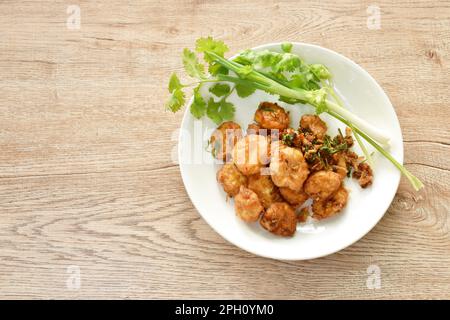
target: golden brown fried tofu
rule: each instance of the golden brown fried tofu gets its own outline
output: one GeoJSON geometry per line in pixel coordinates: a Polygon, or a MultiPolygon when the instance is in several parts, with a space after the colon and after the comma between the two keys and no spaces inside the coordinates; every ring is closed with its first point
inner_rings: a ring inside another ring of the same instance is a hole
{"type": "Polygon", "coordinates": [[[278,202],[272,204],[263,215],[260,221],[261,226],[265,229],[277,235],[284,236],[293,236],[296,231],[297,217],[293,208],[288,204],[284,202],[278,202]]]}
{"type": "Polygon", "coordinates": [[[314,134],[317,138],[322,139],[325,135],[327,131],[327,126],[325,122],[321,120],[319,116],[310,114],[307,114],[302,116],[300,122],[300,128],[308,130],[314,134]]]}
{"type": "Polygon", "coordinates": [[[310,175],[306,181],[304,186],[304,190],[309,196],[315,200],[325,200],[336,192],[339,188],[341,184],[341,180],[340,175],[334,172],[322,170],[314,173],[310,175]]]}
{"type": "Polygon", "coordinates": [[[314,201],[312,207],[313,214],[313,218],[320,220],[331,217],[335,215],[341,211],[345,206],[347,202],[348,198],[348,192],[342,185],[336,193],[326,200],[322,200],[314,201]]]}
{"type": "Polygon", "coordinates": [[[290,120],[287,112],[281,107],[278,104],[269,102],[261,102],[255,114],[254,119],[258,125],[262,128],[267,129],[272,129],[283,130],[289,127],[290,120]]]}
{"type": "Polygon", "coordinates": [[[255,174],[248,177],[248,188],[255,192],[258,196],[261,202],[266,209],[273,203],[282,201],[282,199],[278,189],[273,182],[270,175],[255,174]]]}
{"type": "Polygon", "coordinates": [[[238,140],[242,138],[243,134],[241,127],[236,123],[232,121],[228,121],[221,124],[212,134],[209,142],[212,147],[212,152],[213,156],[220,160],[226,161],[231,159],[231,152],[234,146],[238,140]]]}
{"type": "Polygon", "coordinates": [[[242,185],[239,192],[235,198],[235,211],[238,216],[243,220],[247,222],[254,222],[258,220],[260,215],[264,210],[264,208],[261,203],[256,193],[249,189],[243,186],[242,185]]]}
{"type": "Polygon", "coordinates": [[[259,135],[248,135],[237,142],[233,150],[233,162],[239,170],[245,175],[250,175],[259,173],[261,168],[266,165],[269,161],[270,151],[270,146],[267,137],[259,135]]]}
{"type": "Polygon", "coordinates": [[[297,207],[303,204],[309,197],[304,191],[303,188],[299,191],[295,191],[289,188],[285,187],[284,187],[279,188],[279,189],[282,196],[289,204],[295,207],[297,207]]]}
{"type": "Polygon", "coordinates": [[[247,177],[242,174],[236,167],[233,163],[227,163],[218,171],[216,176],[217,180],[222,186],[225,192],[231,197],[237,195],[239,191],[241,186],[247,186],[247,177]]]}
{"type": "Polygon", "coordinates": [[[271,173],[273,182],[279,187],[287,187],[295,191],[300,191],[305,180],[307,179],[309,172],[308,166],[300,150],[285,146],[278,141],[272,143],[271,147],[272,155],[270,166],[271,173]]]}

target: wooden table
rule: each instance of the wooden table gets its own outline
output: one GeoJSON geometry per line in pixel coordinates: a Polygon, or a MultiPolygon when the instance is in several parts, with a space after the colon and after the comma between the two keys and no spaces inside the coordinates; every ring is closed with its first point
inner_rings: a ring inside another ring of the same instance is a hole
{"type": "Polygon", "coordinates": [[[379,1],[381,24],[379,30],[372,18],[377,14],[370,1],[229,1],[183,0],[33,1],[2,0],[0,6],[0,295],[4,298],[259,298],[288,299],[365,298],[450,298],[450,136],[449,132],[450,42],[450,3],[446,1],[379,1]],[[180,54],[183,47],[192,47],[195,39],[208,34],[227,41],[232,52],[268,42],[281,41],[300,41],[318,44],[344,54],[368,70],[387,92],[396,109],[404,135],[406,166],[426,183],[426,189],[416,194],[404,179],[388,212],[378,225],[360,241],[343,251],[321,259],[299,262],[283,262],[256,257],[227,243],[204,222],[192,205],[184,189],[178,167],[170,158],[176,143],[174,132],[180,125],[182,115],[164,112],[167,79],[172,71],[182,71],[180,54]],[[70,4],[79,5],[81,22],[77,29],[77,8],[70,4]]]}

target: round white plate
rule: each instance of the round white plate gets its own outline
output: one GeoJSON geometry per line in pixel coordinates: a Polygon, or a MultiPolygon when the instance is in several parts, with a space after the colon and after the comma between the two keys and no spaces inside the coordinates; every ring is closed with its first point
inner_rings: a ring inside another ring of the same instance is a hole
{"type": "MultiPolygon", "coordinates": [[[[233,200],[226,201],[226,195],[216,180],[216,173],[220,165],[214,162],[211,155],[207,150],[207,140],[216,125],[208,119],[197,120],[192,116],[187,108],[183,118],[179,140],[178,157],[181,173],[188,195],[200,214],[211,227],[228,241],[247,251],[260,256],[283,260],[301,260],[317,258],[339,251],[354,243],[371,230],[382,217],[388,208],[397,190],[401,174],[392,164],[378,153],[374,153],[374,185],[362,190],[354,179],[346,179],[345,184],[350,193],[348,204],[340,214],[330,219],[318,222],[311,220],[304,224],[298,224],[295,236],[291,238],[278,237],[266,231],[257,223],[250,224],[241,221],[235,214],[233,200]]],[[[403,144],[401,131],[396,114],[388,97],[379,85],[365,70],[349,59],[333,51],[314,45],[294,42],[292,52],[299,55],[308,63],[321,63],[328,67],[332,74],[336,90],[343,99],[348,109],[384,131],[391,137],[389,150],[401,164],[403,161],[403,144]]],[[[258,91],[247,99],[240,99],[234,92],[229,98],[236,106],[235,120],[244,130],[252,120],[255,111],[260,101],[277,101],[277,97],[258,91]]],[[[312,106],[279,104],[290,112],[291,126],[297,127],[302,114],[315,112],[312,106]]],[[[327,122],[329,129],[328,133],[333,136],[337,134],[337,128],[346,128],[340,122],[324,113],[320,117],[327,122]]],[[[281,43],[273,43],[254,48],[258,50],[266,49],[281,52],[281,43]]],[[[361,151],[355,143],[354,150],[361,155],[361,151]]]]}

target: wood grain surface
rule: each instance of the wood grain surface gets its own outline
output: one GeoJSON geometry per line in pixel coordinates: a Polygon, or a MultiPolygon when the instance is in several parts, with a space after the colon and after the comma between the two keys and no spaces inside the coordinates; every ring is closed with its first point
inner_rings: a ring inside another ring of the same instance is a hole
{"type": "Polygon", "coordinates": [[[293,1],[177,0],[29,1],[1,0],[0,10],[0,297],[8,299],[43,298],[254,298],[284,299],[395,298],[450,298],[450,125],[449,89],[450,85],[450,3],[446,1],[377,1],[381,14],[381,29],[370,29],[367,24],[369,1],[293,1]],[[256,257],[227,243],[202,220],[185,192],[177,165],[172,162],[171,153],[176,144],[173,133],[180,125],[182,115],[164,112],[167,79],[172,71],[181,71],[180,51],[185,47],[191,47],[196,37],[210,35],[227,41],[232,52],[273,41],[303,41],[327,47],[351,58],[371,73],[389,95],[399,117],[405,141],[405,163],[410,170],[424,181],[427,188],[416,194],[404,179],[387,214],[371,232],[351,247],[325,258],[301,262],[283,262],[256,257]],[[82,9],[80,30],[67,28],[67,7],[76,4],[82,9]],[[381,289],[367,286],[371,265],[379,266],[381,289]],[[72,283],[74,271],[80,270],[81,282],[72,283]]]}

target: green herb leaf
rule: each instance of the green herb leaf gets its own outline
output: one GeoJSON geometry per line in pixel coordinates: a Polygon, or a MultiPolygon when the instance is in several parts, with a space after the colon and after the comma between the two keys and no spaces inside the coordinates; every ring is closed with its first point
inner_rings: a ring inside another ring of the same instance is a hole
{"type": "Polygon", "coordinates": [[[229,93],[230,91],[230,86],[227,84],[218,83],[213,86],[209,88],[209,92],[213,93],[215,96],[220,97],[221,97],[229,93]]]}
{"type": "Polygon", "coordinates": [[[293,44],[292,46],[292,43],[284,42],[286,43],[282,43],[281,48],[284,52],[289,53],[291,52],[293,44]]]}
{"type": "Polygon", "coordinates": [[[324,65],[320,64],[313,64],[309,66],[311,72],[319,79],[327,79],[331,78],[331,74],[327,68],[324,65]]]}
{"type": "Polygon", "coordinates": [[[233,119],[235,110],[234,105],[231,103],[227,102],[223,99],[216,103],[212,97],[208,102],[207,108],[206,112],[208,117],[214,122],[218,124],[222,123],[225,120],[229,120],[233,119]]]}
{"type": "Polygon", "coordinates": [[[269,75],[273,78],[286,82],[288,82],[288,80],[284,74],[280,72],[269,72],[269,75]]]}
{"type": "Polygon", "coordinates": [[[193,102],[191,105],[190,110],[191,114],[196,118],[199,119],[205,115],[206,111],[206,104],[204,100],[199,91],[200,89],[200,85],[194,89],[193,102]]]}
{"type": "Polygon", "coordinates": [[[295,139],[295,135],[294,133],[291,133],[287,134],[283,134],[282,136],[282,140],[284,144],[288,146],[292,146],[293,145],[294,137],[295,139]]]}
{"type": "Polygon", "coordinates": [[[181,109],[181,108],[185,103],[185,96],[184,92],[180,89],[176,89],[174,90],[173,90],[171,95],[169,99],[166,103],[166,109],[167,109],[173,112],[176,112],[181,109]]]}
{"type": "Polygon", "coordinates": [[[250,65],[259,66],[263,68],[272,67],[278,63],[282,59],[282,54],[266,50],[256,52],[248,49],[240,53],[238,57],[233,60],[244,65],[250,65]]]}
{"type": "Polygon", "coordinates": [[[256,89],[242,84],[237,84],[235,87],[235,89],[237,93],[238,96],[242,98],[245,98],[249,96],[254,93],[256,89]]]}
{"type": "Polygon", "coordinates": [[[213,98],[211,97],[209,101],[208,100],[207,108],[206,112],[208,117],[214,122],[219,125],[222,121],[222,119],[219,113],[220,107],[220,102],[215,102],[213,98]]]}
{"type": "Polygon", "coordinates": [[[292,72],[294,71],[301,66],[301,62],[300,58],[296,55],[289,53],[283,53],[281,59],[273,68],[275,72],[281,72],[285,71],[292,72]]]}
{"type": "MultiPolygon", "coordinates": [[[[223,41],[217,40],[215,40],[210,36],[206,38],[199,38],[196,42],[196,51],[199,52],[211,51],[222,57],[223,57],[225,52],[229,50],[228,48],[223,41]]],[[[204,59],[209,63],[213,62],[213,58],[209,57],[205,52],[204,59]]]]}
{"type": "Polygon", "coordinates": [[[205,78],[204,67],[205,66],[200,63],[199,63],[198,59],[195,53],[190,50],[186,48],[185,48],[183,52],[183,64],[186,71],[189,76],[200,79],[204,79],[205,78]]]}
{"type": "Polygon", "coordinates": [[[165,105],[166,109],[172,111],[172,112],[176,112],[181,109],[181,108],[185,103],[185,95],[182,89],[184,87],[181,83],[178,77],[175,73],[173,73],[170,78],[169,82],[168,89],[171,94],[168,100],[165,105]]]}
{"type": "Polygon", "coordinates": [[[288,82],[291,87],[304,89],[305,90],[310,90],[310,83],[313,77],[313,75],[307,72],[303,72],[301,73],[296,73],[291,76],[291,80],[288,82]]]}
{"type": "Polygon", "coordinates": [[[231,120],[234,118],[235,108],[233,104],[223,99],[221,100],[220,113],[222,120],[231,120]]]}
{"type": "Polygon", "coordinates": [[[170,93],[174,93],[172,92],[178,89],[180,89],[180,91],[183,87],[183,85],[181,84],[179,79],[176,73],[172,73],[171,77],[170,78],[168,88],[170,93]]]}
{"type": "Polygon", "coordinates": [[[217,63],[211,63],[208,68],[209,73],[214,76],[220,74],[228,75],[229,71],[228,69],[217,63]]]}

